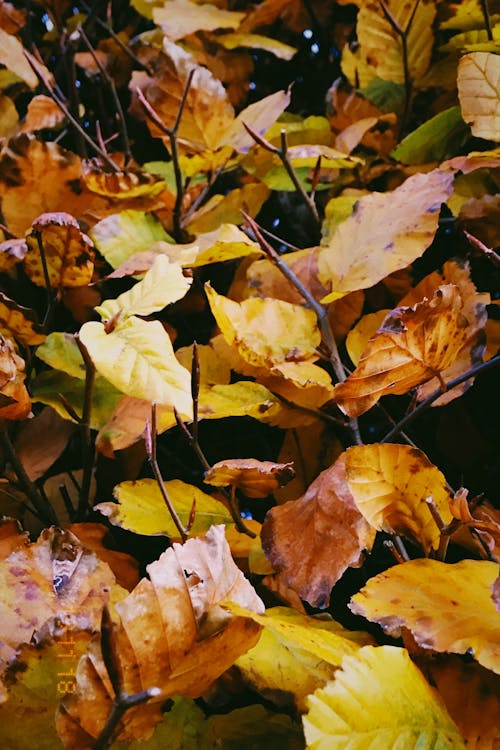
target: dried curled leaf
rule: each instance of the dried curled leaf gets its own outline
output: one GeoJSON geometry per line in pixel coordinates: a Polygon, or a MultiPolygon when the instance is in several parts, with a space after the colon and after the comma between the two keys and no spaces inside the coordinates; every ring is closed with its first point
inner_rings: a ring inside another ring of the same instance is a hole
{"type": "Polygon", "coordinates": [[[303,718],[307,750],[363,750],[370,747],[391,750],[417,748],[424,750],[465,750],[465,746],[458,730],[438,694],[426,681],[422,674],[411,660],[406,650],[389,646],[378,647],[366,646],[353,655],[344,657],[341,670],[336,672],[335,679],[309,697],[309,711],[303,718]]]}
{"type": "MultiPolygon", "coordinates": [[[[152,686],[160,688],[161,693],[146,705],[129,710],[117,738],[124,741],[148,738],[162,717],[161,708],[167,698],[174,695],[197,697],[243,653],[255,643],[261,626],[243,617],[233,617],[219,606],[225,602],[233,602],[255,612],[263,612],[262,602],[234,564],[221,526],[215,526],[202,538],[189,540],[183,545],[175,544],[156,561],[148,566],[149,579],[142,579],[130,595],[116,606],[119,618],[113,625],[118,670],[122,678],[124,691],[134,693],[152,686]]],[[[108,715],[112,700],[112,689],[102,656],[100,641],[96,639],[80,662],[77,672],[76,692],[63,700],[57,719],[57,729],[66,746],[76,750],[87,747],[100,733],[108,715]]]]}
{"type": "Polygon", "coordinates": [[[204,476],[205,483],[215,486],[222,487],[230,485],[241,490],[247,497],[254,498],[266,497],[282,486],[286,485],[295,475],[292,464],[281,464],[268,461],[259,461],[255,459],[226,459],[211,466],[204,476]]]}
{"type": "Polygon", "coordinates": [[[5,338],[0,333],[0,420],[23,420],[31,413],[31,400],[24,383],[26,376],[24,372],[26,362],[16,353],[12,340],[5,338]]]}
{"type": "Polygon", "coordinates": [[[356,369],[345,381],[335,387],[334,398],[342,410],[352,417],[362,414],[372,407],[383,395],[407,393],[410,389],[437,377],[443,382],[443,374],[455,361],[469,340],[476,335],[485,321],[484,301],[472,307],[455,284],[440,285],[430,300],[426,298],[412,307],[401,307],[394,310],[387,316],[376,334],[368,343],[356,369]]]}
{"type": "Polygon", "coordinates": [[[443,474],[433,465],[422,451],[407,445],[382,443],[362,446],[353,446],[345,452],[346,473],[348,486],[357,507],[369,523],[376,529],[405,536],[422,545],[426,554],[439,546],[440,533],[425,500],[432,499],[445,524],[451,523],[452,517],[450,506],[451,499],[443,474]]]}
{"type": "Polygon", "coordinates": [[[349,566],[355,567],[360,564],[363,550],[371,548],[375,537],[375,531],[366,521],[357,508],[347,485],[344,460],[342,455],[332,466],[321,473],[301,498],[283,504],[270,510],[267,515],[262,528],[261,537],[264,550],[274,569],[281,573],[285,583],[313,606],[324,607],[328,605],[331,589],[349,566]],[[301,544],[297,545],[297,539],[301,539],[301,544]]]}
{"type": "Polygon", "coordinates": [[[45,256],[49,284],[52,288],[85,286],[89,283],[92,277],[94,266],[93,261],[94,255],[92,241],[86,234],[82,233],[76,220],[69,214],[61,212],[41,214],[33,223],[31,233],[27,236],[28,252],[24,260],[25,271],[32,281],[38,286],[44,287],[46,283],[43,263],[41,256],[42,249],[45,256]]]}
{"type": "Polygon", "coordinates": [[[353,597],[349,606],[352,611],[380,624],[391,635],[398,635],[403,626],[409,629],[420,647],[441,652],[471,653],[479,663],[498,674],[500,670],[500,622],[491,597],[491,586],[498,573],[498,564],[483,560],[463,560],[459,563],[449,564],[430,559],[416,559],[396,566],[374,577],[353,597]]]}

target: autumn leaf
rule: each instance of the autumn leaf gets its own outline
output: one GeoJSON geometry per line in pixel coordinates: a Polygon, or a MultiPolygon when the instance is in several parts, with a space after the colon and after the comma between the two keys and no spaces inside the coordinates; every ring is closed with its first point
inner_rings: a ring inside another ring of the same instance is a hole
{"type": "Polygon", "coordinates": [[[64,213],[47,213],[40,216],[33,222],[31,232],[27,235],[28,252],[24,259],[24,267],[27,274],[37,286],[46,287],[44,264],[41,256],[42,250],[44,255],[48,282],[52,288],[83,286],[90,282],[94,268],[93,244],[90,238],[81,231],[77,222],[71,215],[64,213]]]}
{"type": "Polygon", "coordinates": [[[458,730],[438,694],[427,682],[419,670],[412,662],[406,650],[390,646],[377,647],[365,646],[353,655],[344,657],[341,670],[335,673],[335,679],[309,697],[309,711],[303,718],[306,747],[312,750],[338,750],[348,747],[358,750],[370,746],[384,748],[412,748],[465,750],[465,746],[458,730]],[[379,712],[382,704],[385,711],[379,712]],[[397,689],[404,684],[404,689],[397,689]],[[358,710],[361,703],[363,710],[358,710]]]}
{"type": "MultiPolygon", "coordinates": [[[[111,523],[139,534],[148,535],[167,535],[174,538],[178,536],[178,530],[172,519],[156,481],[152,479],[140,479],[142,480],[122,482],[116,485],[113,492],[116,502],[103,502],[93,507],[108,518],[111,523]]],[[[228,510],[222,503],[194,486],[176,479],[164,482],[166,492],[182,523],[186,526],[192,514],[194,519],[189,531],[193,535],[208,531],[212,525],[233,523],[228,510]]]]}
{"type": "MultiPolygon", "coordinates": [[[[222,526],[214,526],[205,538],[188,540],[184,545],[175,544],[156,561],[148,566],[149,579],[143,579],[129,596],[116,606],[118,618],[113,627],[117,646],[118,668],[123,678],[123,689],[131,693],[154,686],[162,691],[145,706],[130,710],[127,715],[127,722],[119,732],[118,740],[147,739],[162,716],[161,706],[171,695],[199,696],[242,653],[252,646],[257,638],[260,627],[249,619],[231,616],[218,605],[229,600],[253,611],[262,612],[263,606],[253,589],[233,563],[222,526]]],[[[58,732],[66,746],[73,748],[86,747],[91,738],[96,738],[104,725],[112,700],[109,679],[102,657],[100,642],[95,640],[78,666],[76,692],[63,700],[56,723],[58,732]]]]}
{"type": "Polygon", "coordinates": [[[376,533],[364,519],[355,505],[347,484],[344,461],[341,456],[332,466],[321,473],[310,486],[302,497],[271,509],[268,513],[264,522],[261,535],[264,550],[275,570],[281,573],[286,583],[313,606],[324,607],[328,605],[331,589],[349,566],[356,567],[360,564],[364,549],[371,549],[376,533]],[[299,537],[302,541],[301,545],[296,545],[299,537]]]}
{"type": "Polygon", "coordinates": [[[32,133],[39,130],[48,129],[54,130],[61,126],[65,120],[65,115],[57,105],[52,98],[45,95],[37,95],[32,98],[28,105],[26,117],[23,125],[21,129],[24,132],[32,133]]]}
{"type": "Polygon", "coordinates": [[[358,509],[370,524],[378,530],[400,534],[408,537],[422,545],[426,554],[439,546],[440,532],[425,501],[431,497],[445,524],[452,521],[451,499],[443,474],[433,465],[422,451],[407,445],[382,443],[378,444],[351,447],[345,453],[345,466],[348,488],[358,509]]]}
{"type": "Polygon", "coordinates": [[[24,54],[23,46],[17,37],[12,34],[7,33],[3,28],[0,28],[0,62],[4,65],[32,89],[36,88],[38,84],[38,79],[24,54]]]}
{"type": "Polygon", "coordinates": [[[403,626],[409,629],[420,647],[441,652],[463,653],[470,652],[479,663],[495,672],[500,674],[500,630],[497,613],[491,598],[491,586],[498,572],[498,564],[483,560],[463,560],[453,565],[430,559],[416,559],[396,566],[373,578],[352,598],[350,606],[351,610],[381,624],[388,633],[396,635],[403,626]]]}
{"type": "Polygon", "coordinates": [[[152,245],[159,241],[169,241],[169,236],[159,221],[154,215],[130,209],[116,214],[112,214],[103,219],[94,226],[90,232],[91,237],[99,251],[113,268],[117,268],[133,255],[149,250],[152,245]]]}
{"type": "Polygon", "coordinates": [[[110,171],[108,166],[98,157],[82,161],[82,172],[83,180],[88,190],[99,195],[115,199],[133,198],[145,196],[155,196],[160,194],[165,187],[165,181],[138,168],[128,165],[126,170],[110,171]]]}
{"type": "Polygon", "coordinates": [[[254,498],[266,497],[280,487],[288,483],[294,476],[294,471],[291,464],[281,464],[268,461],[261,461],[251,459],[228,459],[218,462],[210,467],[205,474],[204,479],[205,483],[218,487],[230,486],[241,490],[247,497],[254,498]]]}
{"type": "MultiPolygon", "coordinates": [[[[247,613],[263,627],[258,643],[237,660],[236,665],[247,681],[265,696],[271,698],[274,691],[292,694],[295,704],[301,712],[305,710],[306,696],[331,679],[346,654],[354,654],[363,645],[371,643],[371,638],[365,633],[347,630],[334,620],[309,617],[289,608],[273,607],[263,614],[247,613]]],[[[241,608],[230,606],[230,612],[243,614],[241,608]]]]}
{"type": "Polygon", "coordinates": [[[382,396],[390,393],[401,394],[437,376],[442,387],[444,373],[452,366],[469,339],[473,338],[485,323],[483,302],[473,309],[468,299],[463,297],[459,288],[452,283],[437,287],[431,299],[426,298],[412,307],[401,307],[394,310],[385,318],[376,335],[371,338],[364,350],[356,370],[342,383],[335,387],[334,398],[342,410],[352,417],[362,414],[372,407],[382,396]]]}
{"type": "Polygon", "coordinates": [[[153,8],[153,19],[162,29],[166,37],[175,41],[199,30],[208,31],[225,28],[236,29],[246,14],[239,12],[226,10],[207,3],[196,3],[189,0],[169,0],[161,7],[153,8]]]}
{"type": "Polygon", "coordinates": [[[320,342],[320,335],[315,315],[311,310],[274,299],[264,299],[252,298],[238,303],[218,294],[207,284],[206,291],[212,311],[228,344],[236,347],[240,355],[250,364],[263,367],[280,363],[305,360],[317,357],[316,348],[320,342]]]}
{"type": "Polygon", "coordinates": [[[32,309],[20,305],[0,291],[0,325],[3,330],[9,333],[10,336],[24,345],[36,345],[40,344],[44,341],[45,337],[42,327],[39,323],[36,315],[32,309]]]}
{"type": "Polygon", "coordinates": [[[462,115],[465,121],[471,124],[471,129],[474,136],[490,140],[497,140],[500,129],[500,56],[489,52],[473,52],[460,59],[458,69],[458,90],[462,115]]]}
{"type": "Polygon", "coordinates": [[[437,229],[440,206],[451,195],[453,179],[451,175],[435,170],[426,174],[417,174],[410,177],[396,190],[386,193],[372,193],[359,199],[354,208],[352,215],[338,225],[327,246],[321,249],[318,260],[319,279],[326,287],[331,283],[332,292],[321,301],[331,301],[351,291],[371,286],[392,272],[408,265],[421,255],[430,244],[437,229]]]}
{"type": "Polygon", "coordinates": [[[132,314],[123,320],[119,320],[114,329],[107,333],[104,324],[94,321],[85,323],[80,330],[80,338],[87,349],[98,372],[119,390],[130,396],[176,407],[179,413],[190,416],[192,409],[190,378],[189,372],[179,364],[175,357],[170,338],[159,321],[145,321],[132,314]]]}
{"type": "Polygon", "coordinates": [[[24,383],[26,376],[24,372],[25,362],[16,352],[13,342],[0,334],[0,420],[23,420],[31,413],[31,399],[24,383]]]}

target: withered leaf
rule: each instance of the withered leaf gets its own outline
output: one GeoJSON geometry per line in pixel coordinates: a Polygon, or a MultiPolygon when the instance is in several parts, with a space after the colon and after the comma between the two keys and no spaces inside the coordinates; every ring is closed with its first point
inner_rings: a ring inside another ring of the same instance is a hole
{"type": "Polygon", "coordinates": [[[332,466],[321,473],[300,499],[287,502],[269,511],[263,525],[261,535],[264,551],[275,569],[282,574],[286,584],[313,606],[324,607],[328,605],[331,589],[349,566],[355,567],[360,564],[363,550],[371,548],[375,537],[375,531],[365,520],[355,505],[347,484],[344,459],[342,455],[332,466]],[[301,539],[301,544],[297,545],[297,539],[301,539]]]}
{"type": "Polygon", "coordinates": [[[281,464],[268,461],[259,461],[255,459],[227,459],[213,464],[205,474],[204,481],[208,484],[220,487],[224,487],[230,485],[239,489],[248,497],[255,498],[266,497],[280,487],[287,484],[295,475],[292,464],[281,464]]]}

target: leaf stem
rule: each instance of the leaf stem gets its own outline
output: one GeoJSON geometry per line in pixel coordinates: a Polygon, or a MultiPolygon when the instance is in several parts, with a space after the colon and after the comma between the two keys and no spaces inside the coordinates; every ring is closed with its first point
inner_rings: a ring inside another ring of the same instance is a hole
{"type": "Polygon", "coordinates": [[[46,310],[42,324],[44,331],[48,330],[51,320],[54,301],[50,280],[45,252],[41,236],[41,232],[34,229],[32,233],[36,240],[38,245],[42,268],[47,295],[47,303],[46,310]]]}
{"type": "Polygon", "coordinates": [[[489,41],[493,41],[494,39],[491,23],[488,0],[480,0],[481,7],[484,19],[487,35],[489,41]]]}
{"type": "Polygon", "coordinates": [[[183,542],[187,541],[188,535],[170,499],[157,461],[157,430],[156,403],[153,402],[151,408],[151,423],[148,422],[146,426],[145,438],[146,450],[149,463],[160,490],[164,501],[183,542]]]}
{"type": "Polygon", "coordinates": [[[82,467],[83,471],[77,513],[77,517],[83,519],[87,514],[90,508],[90,490],[92,475],[92,470],[94,465],[95,451],[92,442],[91,428],[90,425],[91,421],[92,401],[95,379],[96,369],[87,349],[76,333],[75,339],[83,359],[85,367],[85,384],[84,399],[82,415],[79,425],[82,436],[82,467]]]}

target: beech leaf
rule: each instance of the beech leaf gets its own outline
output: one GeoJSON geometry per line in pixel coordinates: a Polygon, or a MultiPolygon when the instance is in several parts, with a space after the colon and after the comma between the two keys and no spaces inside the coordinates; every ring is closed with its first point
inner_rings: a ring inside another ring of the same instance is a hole
{"type": "Polygon", "coordinates": [[[495,672],[500,674],[500,624],[498,614],[491,598],[491,586],[498,573],[498,564],[483,560],[463,560],[454,564],[447,564],[433,559],[416,559],[396,566],[374,577],[352,598],[350,606],[352,611],[380,624],[391,635],[399,634],[402,627],[408,628],[421,648],[463,654],[469,651],[479,663],[495,672]]]}
{"type": "Polygon", "coordinates": [[[204,479],[205,483],[219,487],[231,486],[240,489],[247,497],[254,498],[266,497],[280,487],[288,483],[295,475],[292,464],[281,464],[268,461],[259,461],[255,459],[226,459],[211,466],[205,474],[204,479]]]}
{"type": "Polygon", "coordinates": [[[133,255],[148,250],[156,241],[169,241],[169,236],[160,223],[152,214],[148,214],[141,211],[127,210],[108,216],[96,224],[89,233],[96,247],[113,268],[117,268],[133,255]]]}
{"type": "Polygon", "coordinates": [[[473,135],[477,137],[497,141],[500,130],[500,55],[487,52],[473,52],[461,58],[459,62],[457,84],[463,119],[470,124],[473,135]]]}
{"type": "Polygon", "coordinates": [[[422,451],[407,445],[383,443],[361,446],[354,446],[345,451],[345,465],[348,486],[357,507],[369,523],[378,530],[404,535],[422,545],[426,554],[439,546],[440,533],[425,501],[431,497],[445,524],[452,521],[451,499],[443,474],[433,465],[422,451]]]}
{"type": "Polygon", "coordinates": [[[411,660],[407,650],[389,646],[376,647],[366,646],[353,655],[344,657],[341,670],[336,672],[335,679],[309,697],[309,711],[303,718],[307,750],[363,750],[369,747],[395,750],[399,748],[418,748],[424,750],[466,750],[458,729],[448,714],[438,693],[431,687],[411,660]],[[385,710],[380,712],[381,703],[385,710]]]}
{"type": "Polygon", "coordinates": [[[389,274],[408,265],[423,254],[432,241],[438,226],[440,207],[452,194],[453,176],[438,170],[424,174],[420,173],[408,178],[402,185],[392,192],[371,194],[360,198],[355,205],[352,215],[338,225],[327,246],[322,248],[318,260],[319,279],[326,287],[331,283],[332,293],[321,301],[329,302],[351,291],[368,287],[373,285],[389,274]]]}
{"type": "Polygon", "coordinates": [[[191,2],[190,0],[169,0],[161,7],[153,8],[153,19],[155,23],[161,26],[164,33],[169,39],[176,40],[200,30],[207,31],[225,28],[236,29],[246,14],[240,12],[228,11],[211,4],[191,2]]]}
{"type": "Polygon", "coordinates": [[[328,605],[331,589],[349,566],[357,567],[361,562],[363,550],[371,548],[375,537],[375,531],[365,520],[357,508],[347,485],[344,460],[341,456],[332,466],[321,473],[309,487],[303,497],[271,509],[266,516],[261,533],[263,548],[274,569],[281,573],[286,584],[313,606],[324,607],[328,605]],[[301,538],[301,544],[297,545],[297,538],[301,538]]]}

